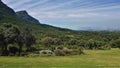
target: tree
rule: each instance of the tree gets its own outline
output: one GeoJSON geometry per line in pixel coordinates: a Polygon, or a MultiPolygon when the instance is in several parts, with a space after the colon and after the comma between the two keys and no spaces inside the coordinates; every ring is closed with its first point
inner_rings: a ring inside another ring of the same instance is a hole
{"type": "Polygon", "coordinates": [[[3,43],[4,45],[4,40],[5,38],[4,37],[2,28],[0,26],[0,42],[2,53],[4,49],[3,43]]]}
{"type": "Polygon", "coordinates": [[[13,55],[10,56],[15,56],[18,51],[18,48],[16,47],[9,47],[9,52],[13,54],[13,55]]]}
{"type": "Polygon", "coordinates": [[[1,45],[2,43],[2,54],[3,56],[7,56],[8,55],[8,51],[7,47],[8,49],[8,44],[16,43],[15,42],[20,33],[20,31],[18,27],[14,25],[6,23],[5,23],[1,26],[0,31],[0,35],[1,39],[0,40],[2,41],[1,45]]]}
{"type": "Polygon", "coordinates": [[[22,34],[20,34],[17,38],[17,43],[19,47],[18,52],[20,53],[17,55],[21,56],[22,48],[24,44],[24,40],[22,34]]]}
{"type": "Polygon", "coordinates": [[[74,39],[70,39],[68,43],[70,45],[78,45],[79,44],[78,40],[74,39]]]}
{"type": "Polygon", "coordinates": [[[41,43],[47,47],[50,47],[52,45],[60,45],[61,43],[61,42],[58,38],[46,37],[44,38],[42,38],[41,43]]]}
{"type": "Polygon", "coordinates": [[[115,48],[120,48],[120,39],[118,39],[112,42],[112,47],[115,48]]]}
{"type": "Polygon", "coordinates": [[[34,35],[33,36],[31,32],[32,30],[28,28],[25,28],[23,31],[22,35],[24,40],[24,43],[27,48],[26,52],[27,50],[27,52],[31,50],[30,49],[31,45],[35,43],[36,39],[34,35]]]}

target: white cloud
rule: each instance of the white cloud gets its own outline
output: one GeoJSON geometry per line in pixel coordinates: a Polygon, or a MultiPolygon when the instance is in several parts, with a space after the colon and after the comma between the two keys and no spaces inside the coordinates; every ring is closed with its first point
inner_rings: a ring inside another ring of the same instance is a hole
{"type": "Polygon", "coordinates": [[[1,0],[6,3],[9,3],[14,0],[1,0]]]}
{"type": "MultiPolygon", "coordinates": [[[[74,3],[80,1],[78,0],[73,0],[71,1],[70,1],[62,3],[55,5],[44,7],[39,10],[41,11],[50,10],[62,7],[66,7],[64,6],[70,5],[74,3]]],[[[38,6],[37,8],[39,8],[38,6]]]]}
{"type": "MultiPolygon", "coordinates": [[[[28,9],[29,10],[35,8],[37,4],[38,5],[43,4],[49,1],[50,0],[42,0],[37,2],[36,2],[24,5],[25,7],[24,8],[28,9]]],[[[22,10],[23,7],[21,7],[17,9],[20,9],[21,8],[22,10]]]]}
{"type": "Polygon", "coordinates": [[[26,3],[32,0],[21,0],[23,1],[20,0],[15,3],[10,5],[13,6],[15,8],[19,8],[19,6],[23,6],[24,9],[24,6],[22,4],[26,3]]]}
{"type": "Polygon", "coordinates": [[[39,2],[28,5],[27,4],[28,8],[34,7],[34,6],[42,4],[48,2],[50,0],[41,0],[43,1],[39,1],[39,2]]]}

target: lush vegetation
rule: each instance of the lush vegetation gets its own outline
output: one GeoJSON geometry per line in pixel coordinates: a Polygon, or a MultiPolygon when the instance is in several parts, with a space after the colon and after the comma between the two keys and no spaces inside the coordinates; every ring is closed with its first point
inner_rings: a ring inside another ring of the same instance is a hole
{"type": "Polygon", "coordinates": [[[35,37],[33,36],[28,28],[24,28],[26,29],[22,30],[22,33],[17,26],[10,24],[8,24],[4,23],[0,28],[0,39],[1,51],[1,55],[4,56],[8,56],[10,52],[11,53],[14,55],[16,55],[17,50],[18,51],[20,56],[21,54],[23,45],[25,45],[26,49],[26,53],[28,51],[30,51],[30,47],[34,42],[35,44],[35,37]],[[14,46],[7,46],[10,44],[14,44],[14,45],[14,46]],[[18,45],[19,49],[15,46],[15,44],[16,44],[18,45]]]}
{"type": "Polygon", "coordinates": [[[55,57],[57,56],[53,57],[33,57],[29,58],[23,57],[0,57],[0,68],[119,68],[120,66],[120,50],[118,49],[112,49],[110,50],[85,50],[86,55],[85,53],[85,55],[75,56],[69,56],[55,57]]]}
{"type": "MultiPolygon", "coordinates": [[[[43,34],[39,37],[33,32],[31,28],[27,28],[27,27],[20,28],[19,26],[10,24],[8,23],[3,23],[0,27],[0,52],[2,56],[6,56],[10,55],[13,56],[17,55],[20,56],[24,56],[28,55],[32,53],[33,54],[39,54],[39,51],[42,50],[50,50],[54,52],[56,56],[76,55],[84,54],[83,49],[98,50],[110,50],[112,48],[120,48],[120,32],[115,32],[99,31],[101,32],[93,31],[79,31],[81,32],[75,31],[71,31],[71,33],[61,33],[61,35],[60,35],[55,32],[57,31],[50,31],[57,34],[50,34],[49,35],[45,33],[46,34],[43,34]]],[[[68,30],[61,30],[65,32],[68,30]]],[[[39,32],[38,34],[40,35],[39,32]]]]}

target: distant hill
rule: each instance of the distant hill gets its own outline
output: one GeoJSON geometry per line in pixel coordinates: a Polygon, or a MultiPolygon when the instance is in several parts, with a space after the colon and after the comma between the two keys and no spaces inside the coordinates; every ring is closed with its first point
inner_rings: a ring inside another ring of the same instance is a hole
{"type": "Polygon", "coordinates": [[[37,23],[41,23],[39,21],[28,14],[27,11],[23,10],[24,11],[20,11],[16,12],[16,15],[21,19],[25,20],[29,22],[37,23]]]}

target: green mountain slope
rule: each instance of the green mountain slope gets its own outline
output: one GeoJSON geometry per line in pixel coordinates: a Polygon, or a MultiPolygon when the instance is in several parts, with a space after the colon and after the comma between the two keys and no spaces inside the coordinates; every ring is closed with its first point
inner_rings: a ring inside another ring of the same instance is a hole
{"type": "Polygon", "coordinates": [[[20,28],[27,27],[32,29],[34,34],[38,37],[39,37],[43,36],[41,37],[46,36],[62,36],[63,35],[64,37],[64,34],[69,34],[70,32],[74,32],[74,31],[66,29],[54,27],[49,25],[41,24],[37,22],[37,24],[35,21],[31,21],[31,18],[29,23],[27,19],[27,21],[23,19],[22,19],[19,17],[17,15],[14,11],[14,10],[10,8],[2,2],[1,1],[1,0],[0,1],[0,24],[5,23],[11,23],[19,26],[20,28]]]}

